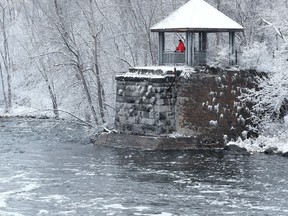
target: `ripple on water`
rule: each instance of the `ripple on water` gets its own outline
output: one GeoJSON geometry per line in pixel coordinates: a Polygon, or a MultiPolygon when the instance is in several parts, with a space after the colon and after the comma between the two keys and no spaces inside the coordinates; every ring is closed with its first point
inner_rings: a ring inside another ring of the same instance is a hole
{"type": "Polygon", "coordinates": [[[29,216],[41,215],[98,216],[106,215],[125,216],[129,215],[154,216],[230,215],[283,215],[288,214],[287,194],[288,182],[288,166],[287,159],[275,156],[255,155],[245,156],[229,154],[219,151],[142,151],[138,150],[105,148],[91,145],[87,139],[85,129],[76,124],[61,122],[30,120],[6,120],[0,123],[6,125],[0,129],[0,216],[20,215],[29,216]]]}

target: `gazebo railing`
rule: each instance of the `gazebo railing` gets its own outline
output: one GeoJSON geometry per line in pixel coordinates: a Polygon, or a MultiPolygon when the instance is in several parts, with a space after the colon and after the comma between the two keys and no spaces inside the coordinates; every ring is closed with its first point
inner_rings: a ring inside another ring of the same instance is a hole
{"type": "Polygon", "coordinates": [[[195,51],[194,54],[194,64],[197,65],[205,65],[207,62],[207,52],[205,51],[195,51]]]}
{"type": "Polygon", "coordinates": [[[163,62],[164,66],[166,64],[185,64],[185,53],[182,53],[170,51],[165,51],[163,54],[163,62]]]}
{"type": "MultiPolygon", "coordinates": [[[[164,51],[163,54],[163,60],[162,64],[165,65],[184,65],[187,63],[185,57],[186,59],[186,54],[185,52],[181,53],[172,51],[164,51]]],[[[204,51],[196,51],[195,49],[194,53],[194,57],[193,66],[202,65],[206,65],[207,63],[208,62],[215,61],[217,54],[212,52],[204,51]]],[[[226,60],[222,60],[228,65],[239,65],[243,64],[242,59],[242,53],[236,50],[234,55],[227,53],[226,60]]]]}
{"type": "MultiPolygon", "coordinates": [[[[171,64],[184,64],[186,63],[185,58],[185,52],[182,53],[170,51],[165,51],[163,54],[163,63],[164,65],[171,64]]],[[[195,51],[194,54],[194,65],[205,65],[207,61],[207,52],[205,51],[195,51]]]]}

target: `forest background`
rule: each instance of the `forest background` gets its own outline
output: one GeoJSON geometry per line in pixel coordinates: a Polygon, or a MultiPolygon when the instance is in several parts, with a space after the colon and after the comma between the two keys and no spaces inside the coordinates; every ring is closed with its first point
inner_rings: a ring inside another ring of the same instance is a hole
{"type": "MultiPolygon", "coordinates": [[[[115,86],[115,74],[125,71],[130,67],[152,65],[157,64],[157,33],[150,33],[150,28],[173,11],[188,1],[186,0],[46,0],[41,1],[33,0],[0,0],[0,115],[42,115],[59,118],[65,118],[76,117],[82,119],[92,125],[112,125],[114,120],[115,86]]],[[[246,28],[244,32],[237,34],[237,49],[242,52],[241,63],[242,67],[255,69],[263,71],[286,71],[286,41],[288,22],[288,0],[208,0],[206,1],[246,28]]],[[[219,55],[218,62],[225,57],[224,44],[227,44],[228,37],[218,34],[214,42],[218,45],[214,49],[219,55]]],[[[278,73],[273,82],[278,85],[279,80],[286,86],[287,81],[285,73],[278,73]]],[[[279,101],[286,97],[282,87],[278,95],[279,109],[281,105],[279,101]]],[[[270,95],[264,93],[269,101],[274,90],[272,85],[270,95]]]]}

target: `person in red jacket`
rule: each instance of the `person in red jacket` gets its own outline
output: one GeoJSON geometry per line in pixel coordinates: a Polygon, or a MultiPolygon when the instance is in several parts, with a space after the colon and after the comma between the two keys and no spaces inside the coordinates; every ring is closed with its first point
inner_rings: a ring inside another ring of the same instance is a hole
{"type": "Polygon", "coordinates": [[[180,39],[177,47],[176,48],[175,52],[185,52],[185,46],[182,40],[180,39]]]}

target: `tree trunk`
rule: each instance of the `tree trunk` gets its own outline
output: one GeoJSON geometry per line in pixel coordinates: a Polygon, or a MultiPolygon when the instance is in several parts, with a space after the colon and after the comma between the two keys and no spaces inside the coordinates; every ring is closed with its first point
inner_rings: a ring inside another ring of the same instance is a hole
{"type": "Polygon", "coordinates": [[[5,112],[9,111],[8,110],[8,104],[6,92],[5,86],[5,82],[3,73],[2,69],[2,65],[0,62],[0,72],[1,80],[3,95],[5,106],[5,112]]]}
{"type": "MultiPolygon", "coordinates": [[[[97,90],[97,96],[99,108],[100,110],[101,122],[104,123],[106,122],[105,116],[104,97],[104,91],[103,86],[101,81],[99,64],[98,57],[98,42],[99,36],[103,30],[103,25],[101,25],[101,29],[96,33],[95,27],[96,23],[95,16],[93,9],[93,4],[92,0],[90,0],[89,3],[90,3],[91,15],[91,22],[88,21],[88,24],[91,29],[91,31],[93,39],[94,48],[93,52],[94,64],[94,69],[96,78],[97,90]]],[[[97,4],[96,1],[95,4],[97,4]]]]}
{"type": "Polygon", "coordinates": [[[3,52],[1,52],[3,62],[6,74],[6,84],[7,88],[6,107],[6,111],[9,112],[12,107],[12,96],[11,77],[11,72],[10,70],[11,66],[11,62],[9,48],[7,33],[6,30],[7,32],[5,9],[1,3],[0,6],[2,10],[2,14],[1,27],[3,39],[3,48],[4,48],[3,52]]]}
{"type": "Polygon", "coordinates": [[[77,68],[83,85],[84,91],[86,94],[87,99],[88,103],[89,106],[92,113],[92,115],[96,124],[98,124],[98,120],[94,105],[93,104],[92,98],[91,95],[87,82],[85,78],[84,73],[79,63],[79,58],[78,56],[78,61],[77,68]]]}
{"type": "Polygon", "coordinates": [[[100,110],[100,112],[102,123],[105,123],[105,115],[103,101],[104,100],[103,96],[103,92],[104,92],[100,77],[100,72],[98,60],[98,54],[97,37],[99,35],[97,35],[93,37],[94,41],[94,61],[96,77],[97,87],[98,98],[98,102],[100,110]]]}
{"type": "Polygon", "coordinates": [[[59,119],[59,115],[58,106],[57,99],[56,95],[53,90],[54,89],[53,86],[50,85],[48,79],[46,79],[47,86],[50,96],[52,102],[53,112],[54,114],[56,119],[59,119]]]}

